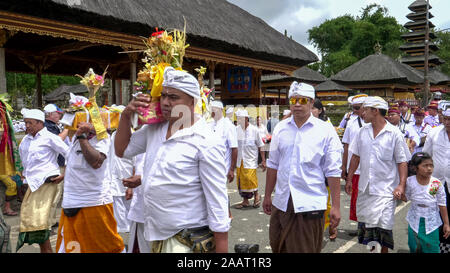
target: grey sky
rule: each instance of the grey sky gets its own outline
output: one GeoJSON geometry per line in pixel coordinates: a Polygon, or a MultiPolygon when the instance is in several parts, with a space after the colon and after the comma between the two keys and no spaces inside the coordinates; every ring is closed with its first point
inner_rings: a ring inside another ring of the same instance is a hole
{"type": "MultiPolygon", "coordinates": [[[[410,11],[407,7],[416,0],[227,0],[252,14],[264,20],[275,29],[282,33],[287,29],[288,35],[292,35],[293,39],[305,46],[312,51],[317,54],[317,50],[309,44],[307,31],[311,28],[319,25],[325,21],[342,15],[349,14],[355,16],[359,15],[361,10],[369,4],[376,3],[388,8],[390,15],[396,18],[399,23],[404,24],[409,21],[406,16],[410,11]]],[[[430,20],[435,24],[437,29],[443,29],[450,28],[450,0],[430,0],[430,4],[432,8],[431,12],[435,17],[430,20]]]]}

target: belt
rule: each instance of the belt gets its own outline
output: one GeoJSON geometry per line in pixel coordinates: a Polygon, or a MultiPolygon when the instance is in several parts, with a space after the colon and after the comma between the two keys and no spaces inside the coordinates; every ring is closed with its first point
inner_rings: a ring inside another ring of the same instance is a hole
{"type": "Polygon", "coordinates": [[[320,211],[316,211],[302,212],[300,213],[303,217],[308,218],[319,218],[323,217],[325,210],[318,210],[320,211]]]}

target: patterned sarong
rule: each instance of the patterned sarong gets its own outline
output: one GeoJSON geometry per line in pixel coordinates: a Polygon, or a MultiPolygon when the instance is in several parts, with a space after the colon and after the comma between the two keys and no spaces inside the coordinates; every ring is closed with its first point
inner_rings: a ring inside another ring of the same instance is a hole
{"type": "Polygon", "coordinates": [[[10,226],[8,226],[4,220],[3,215],[1,209],[0,212],[0,253],[11,253],[10,242],[10,226]]]}
{"type": "Polygon", "coordinates": [[[369,243],[375,242],[379,243],[382,247],[386,247],[392,249],[394,248],[394,240],[392,230],[388,230],[377,227],[375,228],[366,228],[365,223],[358,223],[358,240],[360,244],[369,245],[371,244],[369,243]]]}

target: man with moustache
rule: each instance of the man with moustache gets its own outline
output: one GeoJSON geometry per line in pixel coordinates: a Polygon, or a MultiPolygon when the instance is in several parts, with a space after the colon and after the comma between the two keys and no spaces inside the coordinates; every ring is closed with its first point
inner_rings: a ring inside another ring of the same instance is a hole
{"type": "Polygon", "coordinates": [[[116,156],[130,158],[139,154],[146,153],[143,181],[144,188],[145,226],[144,236],[146,240],[151,242],[153,253],[223,252],[228,252],[228,231],[230,227],[230,219],[228,213],[227,181],[225,159],[225,146],[216,138],[204,119],[194,113],[194,107],[200,96],[200,89],[197,80],[191,74],[169,67],[164,70],[163,88],[160,101],[162,113],[166,121],[156,124],[147,125],[132,134],[130,129],[132,115],[138,111],[138,107],[148,107],[150,100],[141,94],[131,102],[122,113],[115,141],[116,156]],[[201,243],[190,240],[202,235],[201,243]]]}
{"type": "Polygon", "coordinates": [[[271,248],[274,253],[321,253],[324,228],[324,213],[327,208],[328,193],[325,181],[327,179],[331,193],[332,205],[330,212],[330,228],[336,228],[340,221],[340,181],[342,161],[342,145],[334,128],[328,123],[313,116],[311,112],[315,97],[315,90],[311,85],[293,82],[289,91],[291,116],[280,122],[274,130],[267,167],[266,188],[263,206],[265,214],[271,215],[269,234],[271,248]],[[275,188],[275,195],[273,201],[271,195],[275,188]]]}
{"type": "Polygon", "coordinates": [[[58,199],[58,185],[64,178],[64,174],[62,174],[58,165],[57,158],[59,154],[66,156],[69,151],[69,147],[65,144],[59,136],[49,132],[44,125],[45,119],[45,115],[42,111],[35,109],[29,110],[23,108],[22,113],[26,126],[26,134],[19,147],[19,151],[24,169],[23,173],[24,179],[24,184],[28,184],[28,189],[25,195],[21,206],[20,225],[20,232],[17,244],[17,251],[26,243],[31,244],[37,243],[40,247],[41,253],[53,253],[49,239],[51,226],[53,225],[52,212],[56,207],[58,199]]]}
{"type": "Polygon", "coordinates": [[[395,126],[386,121],[385,117],[389,104],[380,97],[367,97],[363,105],[364,110],[363,115],[364,119],[368,124],[362,127],[349,147],[349,151],[353,154],[351,160],[345,188],[348,195],[352,193],[352,179],[359,165],[360,167],[360,176],[358,188],[358,197],[356,207],[356,215],[359,221],[358,230],[359,243],[366,245],[374,241],[380,244],[382,253],[387,253],[389,248],[393,249],[394,245],[393,233],[394,217],[397,200],[401,198],[405,191],[407,175],[407,163],[410,159],[410,155],[402,134],[395,126]]]}
{"type": "Polygon", "coordinates": [[[415,148],[420,144],[420,137],[410,123],[402,122],[401,119],[401,113],[399,109],[399,108],[395,105],[388,109],[388,115],[387,120],[393,125],[400,129],[400,130],[404,137],[406,142],[407,142],[410,153],[413,153],[415,148]]]}

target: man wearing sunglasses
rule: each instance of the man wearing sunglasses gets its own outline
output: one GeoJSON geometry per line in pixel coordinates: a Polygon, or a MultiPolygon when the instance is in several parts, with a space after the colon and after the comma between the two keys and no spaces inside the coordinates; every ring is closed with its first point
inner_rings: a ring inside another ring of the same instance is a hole
{"type": "MultiPolygon", "coordinates": [[[[362,115],[363,111],[362,107],[364,100],[369,96],[365,94],[358,94],[360,95],[353,96],[351,102],[353,110],[353,113],[357,115],[357,118],[349,121],[346,129],[343,136],[342,141],[344,145],[344,152],[342,161],[342,171],[341,178],[346,180],[352,154],[349,150],[349,146],[362,127],[367,124],[363,121],[362,115]]],[[[350,214],[349,219],[353,221],[358,221],[356,215],[356,206],[358,190],[358,183],[360,175],[359,165],[355,173],[352,180],[352,190],[350,208],[350,214]]],[[[358,232],[350,232],[350,236],[356,236],[358,232]]]]}
{"type": "Polygon", "coordinates": [[[340,221],[340,180],[342,160],[342,146],[335,130],[330,124],[314,117],[311,113],[315,97],[315,90],[311,85],[294,82],[291,86],[289,93],[291,116],[280,122],[274,130],[267,167],[266,188],[263,206],[265,214],[271,215],[269,234],[271,247],[274,253],[321,253],[324,228],[324,213],[327,208],[328,193],[325,182],[327,178],[332,198],[332,207],[330,211],[330,228],[336,228],[340,221]],[[271,195],[275,188],[275,194],[273,201],[271,195]]]}

